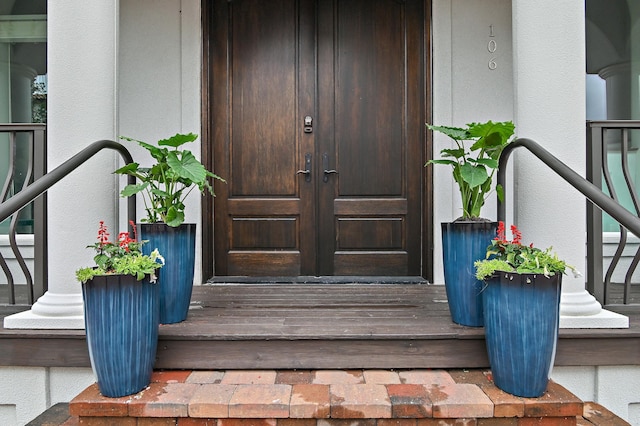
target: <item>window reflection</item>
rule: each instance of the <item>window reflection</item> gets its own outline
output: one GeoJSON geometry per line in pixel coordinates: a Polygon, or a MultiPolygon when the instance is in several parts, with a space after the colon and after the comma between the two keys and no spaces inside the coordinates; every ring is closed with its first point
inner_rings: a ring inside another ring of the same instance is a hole
{"type": "MultiPolygon", "coordinates": [[[[47,86],[46,73],[47,19],[46,0],[0,0],[0,123],[46,123],[46,108],[47,86]]],[[[10,155],[10,136],[5,133],[0,133],[0,189],[4,186],[10,167],[10,162],[14,161],[15,173],[14,179],[8,190],[7,198],[21,188],[24,182],[29,161],[28,134],[17,134],[15,155],[10,155]]],[[[19,218],[18,233],[33,233],[30,208],[25,208],[19,218]]],[[[0,224],[0,234],[8,232],[8,220],[0,224]]]]}

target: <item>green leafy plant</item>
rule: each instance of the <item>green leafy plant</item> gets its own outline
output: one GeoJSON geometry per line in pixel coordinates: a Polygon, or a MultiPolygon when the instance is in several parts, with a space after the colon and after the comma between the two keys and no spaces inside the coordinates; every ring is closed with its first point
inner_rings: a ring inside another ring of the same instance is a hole
{"type": "MultiPolygon", "coordinates": [[[[451,165],[453,169],[453,177],[459,187],[462,200],[463,216],[460,218],[466,220],[479,218],[481,209],[492,190],[492,178],[499,165],[498,160],[504,148],[511,142],[510,138],[514,134],[515,126],[511,121],[497,122],[488,121],[484,123],[469,123],[466,128],[427,125],[428,129],[448,135],[456,144],[456,148],[450,149],[444,149],[440,151],[442,158],[428,161],[425,165],[434,164],[442,164],[451,165]],[[468,149],[464,142],[470,142],[471,146],[468,149]]],[[[496,189],[501,200],[503,196],[503,188],[499,185],[496,189]]]]}
{"type": "Polygon", "coordinates": [[[137,143],[148,151],[155,161],[153,167],[142,167],[137,163],[131,163],[113,172],[118,174],[135,176],[138,180],[138,184],[127,185],[121,192],[121,197],[130,197],[142,191],[145,206],[146,216],[142,221],[149,223],[163,222],[172,227],[177,227],[184,222],[185,199],[195,187],[202,193],[206,191],[215,196],[214,191],[207,178],[225,180],[207,170],[201,162],[197,160],[191,151],[178,149],[183,144],[195,141],[198,136],[192,132],[188,134],[177,134],[169,138],[158,141],[157,146],[152,145],[143,141],[121,136],[123,140],[137,143]]]}
{"type": "Polygon", "coordinates": [[[130,222],[135,236],[130,238],[129,232],[119,232],[117,243],[109,241],[108,227],[100,220],[97,238],[98,242],[87,247],[96,250],[94,258],[95,266],[81,268],[76,271],[77,280],[84,283],[98,275],[121,274],[135,276],[137,280],[141,280],[147,275],[151,276],[151,283],[156,281],[155,271],[164,265],[164,259],[156,248],[148,255],[143,255],[141,250],[146,241],[138,241],[136,228],[134,223],[130,222]]]}
{"type": "Polygon", "coordinates": [[[525,274],[542,274],[548,277],[559,273],[564,275],[568,267],[576,276],[581,275],[576,269],[557,257],[552,251],[552,247],[542,250],[533,246],[533,244],[525,245],[521,243],[521,233],[514,224],[510,227],[513,237],[511,241],[506,239],[504,222],[500,221],[498,225],[497,237],[493,239],[487,250],[486,259],[473,262],[476,269],[476,279],[484,280],[492,276],[497,272],[505,272],[525,274]]]}

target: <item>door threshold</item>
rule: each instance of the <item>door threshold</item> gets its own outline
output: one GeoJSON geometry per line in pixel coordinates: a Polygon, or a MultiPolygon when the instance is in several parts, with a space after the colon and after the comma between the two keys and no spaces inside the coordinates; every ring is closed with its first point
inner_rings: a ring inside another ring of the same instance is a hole
{"type": "Polygon", "coordinates": [[[251,285],[263,284],[359,284],[363,285],[368,284],[430,284],[425,278],[418,276],[308,276],[276,277],[270,276],[260,277],[238,276],[218,276],[208,279],[205,284],[253,284],[251,285]]]}

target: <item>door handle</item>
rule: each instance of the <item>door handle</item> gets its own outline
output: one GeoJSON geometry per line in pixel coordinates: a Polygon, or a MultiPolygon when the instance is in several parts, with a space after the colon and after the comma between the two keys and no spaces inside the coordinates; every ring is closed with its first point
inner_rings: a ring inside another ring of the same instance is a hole
{"type": "Polygon", "coordinates": [[[303,170],[299,170],[295,173],[298,174],[304,174],[305,176],[305,181],[310,183],[311,179],[311,159],[312,157],[310,153],[306,153],[305,156],[305,169],[303,170]]]}
{"type": "Polygon", "coordinates": [[[323,164],[323,182],[328,182],[330,173],[331,174],[338,174],[338,171],[334,169],[329,169],[329,156],[326,152],[325,154],[324,152],[322,160],[323,164]]]}

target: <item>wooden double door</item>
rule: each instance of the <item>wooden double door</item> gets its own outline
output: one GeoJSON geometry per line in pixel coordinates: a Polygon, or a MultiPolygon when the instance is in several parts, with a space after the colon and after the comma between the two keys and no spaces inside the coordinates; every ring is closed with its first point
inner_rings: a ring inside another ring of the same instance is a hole
{"type": "Polygon", "coordinates": [[[424,216],[426,90],[425,51],[425,0],[214,0],[209,19],[210,136],[214,171],[228,181],[217,186],[214,204],[215,275],[270,276],[423,276],[424,216]]]}

